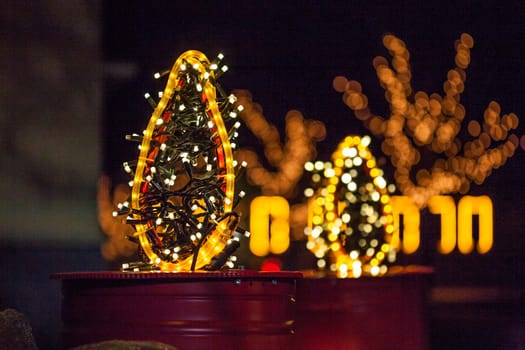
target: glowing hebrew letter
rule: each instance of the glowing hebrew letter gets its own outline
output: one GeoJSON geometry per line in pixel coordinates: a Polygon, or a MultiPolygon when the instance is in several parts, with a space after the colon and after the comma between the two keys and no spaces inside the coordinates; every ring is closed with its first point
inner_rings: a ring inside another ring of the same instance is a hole
{"type": "Polygon", "coordinates": [[[277,254],[282,254],[289,248],[289,204],[285,198],[278,196],[260,196],[252,200],[250,207],[250,229],[251,233],[249,246],[252,253],[258,256],[265,256],[270,253],[277,254]]]}
{"type": "Polygon", "coordinates": [[[429,199],[428,205],[429,211],[433,214],[441,214],[441,239],[438,246],[439,253],[446,254],[451,253],[456,244],[456,206],[454,200],[451,196],[434,196],[429,199]]]}
{"type": "Polygon", "coordinates": [[[420,221],[420,215],[418,207],[413,202],[411,198],[407,196],[392,196],[391,201],[393,218],[394,232],[392,240],[392,244],[398,251],[401,249],[400,234],[400,215],[403,214],[403,235],[402,248],[404,253],[409,254],[413,253],[418,249],[420,242],[420,233],[419,229],[420,221]]]}
{"type": "Polygon", "coordinates": [[[487,196],[481,196],[477,197],[473,196],[463,196],[458,203],[458,248],[462,254],[469,254],[473,249],[474,245],[473,243],[472,216],[476,214],[479,216],[479,237],[477,247],[478,252],[482,254],[486,253],[491,249],[493,241],[493,208],[491,199],[487,196]]]}

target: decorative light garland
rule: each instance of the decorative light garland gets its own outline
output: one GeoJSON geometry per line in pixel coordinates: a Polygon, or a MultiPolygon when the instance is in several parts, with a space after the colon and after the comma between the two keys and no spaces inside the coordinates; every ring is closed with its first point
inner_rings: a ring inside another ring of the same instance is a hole
{"type": "MultiPolygon", "coordinates": [[[[131,201],[120,204],[115,216],[127,214],[126,222],[132,225],[136,231],[130,239],[137,239],[147,259],[144,264],[124,264],[123,269],[139,270],[144,268],[159,269],[163,271],[193,271],[197,269],[213,270],[233,263],[228,259],[238,246],[239,236],[246,231],[237,228],[239,217],[233,210],[238,200],[244,196],[244,192],[234,195],[236,165],[233,156],[234,142],[240,122],[236,121],[237,114],[243,109],[242,105],[234,106],[236,99],[235,95],[226,96],[216,81],[219,75],[228,70],[226,65],[219,67],[222,53],[211,63],[204,54],[195,50],[185,51],[177,60],[169,73],[168,82],[157,105],[148,93],[146,98],[155,109],[143,134],[127,136],[129,140],[140,142],[138,161],[124,163],[124,169],[133,176],[131,196],[131,201]]],[[[239,167],[247,167],[244,161],[239,167]]],[[[156,74],[157,79],[164,74],[156,74]]]]}
{"type": "Polygon", "coordinates": [[[389,193],[395,192],[395,185],[388,185],[369,148],[370,136],[347,136],[332,155],[332,162],[308,162],[304,165],[306,170],[312,173],[313,188],[305,189],[305,196],[310,198],[308,226],[304,231],[308,238],[307,247],[318,259],[317,264],[320,269],[328,269],[341,278],[351,277],[356,278],[362,275],[378,276],[386,273],[388,268],[385,262],[393,262],[395,258],[395,249],[393,219],[389,193]]]}
{"type": "Polygon", "coordinates": [[[415,91],[411,83],[412,74],[409,62],[410,54],[404,41],[389,33],[383,37],[383,44],[393,58],[389,61],[384,57],[378,56],[372,61],[379,81],[385,92],[385,96],[390,108],[391,115],[387,118],[372,113],[368,103],[368,97],[364,94],[360,83],[342,76],[336,77],[333,82],[334,89],[342,94],[343,101],[375,136],[383,138],[381,147],[384,154],[388,156],[395,168],[395,180],[400,191],[411,198],[418,208],[424,208],[433,196],[457,193],[464,194],[468,193],[472,182],[479,185],[496,169],[500,167],[514,154],[520,143],[520,138],[512,132],[518,128],[519,118],[515,113],[501,115],[501,106],[495,101],[490,102],[483,115],[483,123],[473,120],[469,121],[466,129],[474,139],[466,142],[460,138],[461,125],[466,122],[466,107],[460,103],[461,95],[465,91],[466,71],[471,61],[470,52],[474,45],[474,39],[468,33],[463,33],[455,44],[455,67],[448,71],[446,80],[443,84],[443,94],[415,91]],[[429,152],[438,157],[432,166],[427,169],[418,164],[425,154],[421,152],[429,152]]]}

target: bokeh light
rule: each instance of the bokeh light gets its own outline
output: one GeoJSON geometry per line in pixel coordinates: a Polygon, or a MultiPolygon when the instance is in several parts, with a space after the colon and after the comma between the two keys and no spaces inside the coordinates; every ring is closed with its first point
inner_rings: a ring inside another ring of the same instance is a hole
{"type": "MultiPolygon", "coordinates": [[[[466,108],[460,103],[465,87],[466,71],[471,61],[471,50],[474,46],[474,40],[470,34],[463,33],[455,45],[455,67],[448,71],[446,80],[443,84],[443,95],[414,90],[411,84],[410,54],[404,42],[392,34],[388,34],[383,37],[383,44],[392,57],[390,61],[383,57],[375,57],[372,62],[381,86],[385,89],[385,98],[390,108],[390,117],[385,117],[373,114],[368,106],[368,97],[363,93],[359,83],[338,75],[334,80],[334,89],[342,94],[343,101],[375,136],[383,139],[381,149],[390,159],[395,169],[395,180],[401,192],[410,197],[419,208],[425,207],[431,197],[443,194],[467,193],[471,183],[482,184],[493,170],[503,165],[514,153],[518,146],[517,136],[511,133],[518,128],[519,120],[515,113],[502,114],[500,105],[495,101],[491,101],[485,111],[481,123],[474,119],[466,122],[466,108]],[[434,164],[423,172],[417,167],[428,166],[419,164],[422,152],[433,154],[434,164]],[[466,128],[473,140],[463,140],[460,133],[463,122],[467,124],[466,128]]],[[[522,135],[519,143],[524,150],[525,142],[522,135]]]]}
{"type": "Polygon", "coordinates": [[[390,198],[390,193],[395,190],[395,186],[389,186],[383,176],[383,170],[377,167],[377,163],[368,146],[371,140],[369,136],[347,136],[332,155],[332,162],[306,162],[305,169],[312,173],[312,187],[304,191],[309,201],[308,225],[304,231],[308,239],[307,247],[317,258],[317,267],[322,270],[327,270],[340,278],[356,278],[363,275],[378,276],[387,272],[387,262],[392,263],[395,259],[395,248],[392,244],[393,220],[390,198]],[[317,181],[318,176],[321,180],[317,181]]]}
{"type": "Polygon", "coordinates": [[[285,130],[286,140],[283,145],[279,132],[276,127],[267,121],[262,112],[261,106],[254,102],[250,93],[245,90],[238,90],[234,92],[237,97],[237,104],[245,106],[239,116],[248,128],[262,143],[264,147],[264,155],[270,166],[276,168],[275,172],[266,168],[253,150],[241,149],[236,153],[236,160],[241,161],[246,161],[248,165],[247,170],[247,178],[254,185],[260,187],[262,195],[270,196],[277,195],[289,198],[295,194],[297,184],[300,180],[304,172],[303,166],[306,162],[315,158],[316,154],[316,143],[326,138],[326,129],[322,122],[315,120],[305,119],[300,111],[292,110],[287,113],[285,118],[286,126],[285,130]]]}

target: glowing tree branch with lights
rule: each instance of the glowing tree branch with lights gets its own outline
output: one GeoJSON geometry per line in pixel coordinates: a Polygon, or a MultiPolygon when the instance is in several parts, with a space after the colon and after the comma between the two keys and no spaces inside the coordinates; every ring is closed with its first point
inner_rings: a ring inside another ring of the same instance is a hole
{"type": "Polygon", "coordinates": [[[235,95],[226,96],[217,82],[218,76],[227,70],[226,66],[219,67],[222,55],[215,61],[210,62],[202,52],[192,50],[184,53],[178,58],[170,72],[166,86],[157,104],[147,93],[146,98],[155,109],[142,135],[128,135],[126,139],[140,143],[138,160],[124,164],[124,170],[134,177],[131,183],[131,199],[120,204],[115,216],[127,215],[126,223],[132,225],[135,231],[130,238],[138,241],[145,260],[144,264],[124,264],[123,269],[139,270],[148,268],[166,271],[214,270],[232,262],[228,260],[238,245],[239,234],[245,230],[237,229],[239,215],[233,210],[239,199],[243,197],[243,191],[235,196],[234,190],[237,165],[233,158],[234,141],[240,123],[235,119],[242,106],[233,107],[236,101],[235,95]]]}
{"type": "Polygon", "coordinates": [[[470,50],[475,42],[469,34],[462,34],[456,45],[455,68],[450,70],[444,83],[444,95],[431,94],[421,91],[414,92],[411,83],[411,72],[409,64],[409,53],[403,41],[392,35],[385,35],[382,42],[393,58],[390,63],[383,57],[377,57],[372,61],[392,113],[388,119],[372,113],[368,107],[368,99],[358,82],[340,76],[334,79],[334,88],[343,94],[343,101],[375,136],[383,137],[382,151],[389,156],[394,167],[396,183],[403,194],[409,196],[418,207],[425,207],[432,196],[455,193],[465,194],[469,191],[471,183],[481,184],[493,170],[503,165],[514,153],[519,144],[519,138],[510,132],[518,127],[518,117],[513,113],[502,115],[500,105],[494,101],[490,103],[483,116],[483,125],[473,119],[468,124],[467,129],[473,139],[464,143],[458,136],[464,122],[466,113],[465,107],[460,103],[461,93],[465,90],[466,70],[470,62],[470,50]],[[431,168],[415,170],[415,166],[420,162],[421,154],[425,149],[442,157],[436,160],[431,168]]]}
{"type": "Polygon", "coordinates": [[[248,164],[247,171],[247,177],[252,183],[261,188],[262,195],[278,195],[290,198],[295,195],[296,187],[304,172],[304,163],[315,158],[317,152],[316,143],[323,140],[326,136],[326,130],[324,124],[317,120],[305,119],[302,113],[296,110],[289,110],[285,117],[286,126],[285,130],[286,136],[284,143],[276,126],[267,121],[263,114],[262,107],[253,101],[251,94],[245,90],[239,90],[235,92],[238,102],[246,108],[239,114],[244,123],[261,142],[264,147],[264,155],[268,163],[274,170],[265,168],[255,152],[247,149],[239,149],[237,158],[246,160],[248,164]]]}

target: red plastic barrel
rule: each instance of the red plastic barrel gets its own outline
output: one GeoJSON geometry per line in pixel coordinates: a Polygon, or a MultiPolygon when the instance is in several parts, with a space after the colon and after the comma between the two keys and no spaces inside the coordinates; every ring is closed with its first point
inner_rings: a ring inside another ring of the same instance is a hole
{"type": "Polygon", "coordinates": [[[340,350],[382,350],[386,349],[423,350],[428,348],[427,296],[432,269],[424,267],[409,267],[400,269],[393,269],[391,273],[381,277],[362,277],[358,279],[338,279],[334,277],[320,277],[314,273],[305,273],[305,277],[297,282],[297,301],[295,350],[317,350],[321,349],[340,350]]]}
{"type": "Polygon", "coordinates": [[[169,273],[163,272],[87,272],[55,274],[51,277],[62,281],[62,297],[63,345],[69,347],[115,339],[125,340],[154,341],[172,345],[181,350],[218,349],[292,349],[293,343],[296,280],[303,276],[298,272],[263,272],[240,270],[221,272],[169,273]]]}

